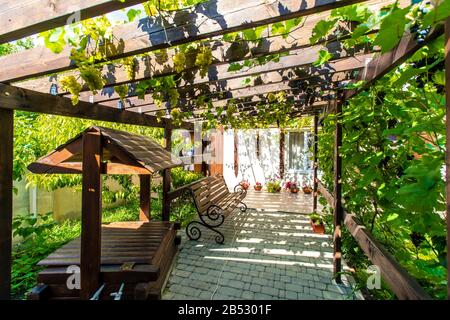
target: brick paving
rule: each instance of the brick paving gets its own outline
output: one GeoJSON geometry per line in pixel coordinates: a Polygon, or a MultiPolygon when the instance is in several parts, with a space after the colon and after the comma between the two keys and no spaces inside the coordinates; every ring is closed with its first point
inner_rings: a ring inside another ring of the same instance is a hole
{"type": "Polygon", "coordinates": [[[330,236],[313,234],[307,216],[293,213],[267,212],[250,209],[245,214],[237,211],[228,217],[221,229],[225,235],[225,244],[221,245],[214,243],[214,233],[202,229],[203,235],[199,241],[190,241],[186,236],[184,230],[180,230],[183,240],[173,269],[163,295],[163,299],[227,299],[243,299],[247,300],[260,299],[276,300],[281,299],[306,300],[337,299],[359,299],[361,295],[353,292],[348,278],[343,275],[343,284],[339,285],[332,281],[332,260],[333,250],[330,236]]]}

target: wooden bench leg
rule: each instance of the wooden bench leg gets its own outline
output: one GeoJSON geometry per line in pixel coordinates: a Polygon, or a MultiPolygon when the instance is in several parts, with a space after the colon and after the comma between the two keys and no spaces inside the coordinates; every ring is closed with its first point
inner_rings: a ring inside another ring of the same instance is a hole
{"type": "Polygon", "coordinates": [[[224,235],[219,231],[214,228],[204,223],[197,221],[191,221],[186,227],[186,233],[189,239],[197,241],[196,240],[200,239],[202,233],[198,225],[200,225],[218,234],[217,235],[214,240],[219,244],[223,244],[225,239],[224,235]]]}

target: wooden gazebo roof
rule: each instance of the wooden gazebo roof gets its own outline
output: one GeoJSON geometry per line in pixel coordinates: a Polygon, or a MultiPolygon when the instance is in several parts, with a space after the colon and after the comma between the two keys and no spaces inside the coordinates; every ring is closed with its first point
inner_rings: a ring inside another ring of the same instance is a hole
{"type": "Polygon", "coordinates": [[[97,126],[94,126],[87,129],[37,161],[29,165],[28,168],[31,172],[40,174],[51,173],[82,174],[82,140],[84,132],[99,132],[102,138],[103,154],[102,159],[104,163],[102,173],[107,174],[151,174],[160,170],[172,168],[182,165],[182,161],[151,139],[147,137],[126,132],[97,126]]]}

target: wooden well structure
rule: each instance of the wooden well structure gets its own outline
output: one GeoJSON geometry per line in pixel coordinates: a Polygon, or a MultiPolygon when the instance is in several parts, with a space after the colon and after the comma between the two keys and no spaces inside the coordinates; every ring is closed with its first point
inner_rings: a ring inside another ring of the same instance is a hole
{"type": "Polygon", "coordinates": [[[70,242],[41,261],[39,265],[46,268],[38,276],[39,285],[29,293],[29,299],[90,299],[98,290],[101,298],[109,298],[111,293],[118,292],[123,284],[123,299],[156,299],[160,298],[162,288],[180,241],[176,234],[180,224],[168,221],[168,216],[163,216],[163,221],[151,221],[150,198],[151,174],[182,165],[181,161],[148,137],[133,134],[126,132],[99,127],[91,127],[32,164],[28,167],[31,172],[39,174],[82,174],[82,228],[81,237],[70,242]],[[140,222],[120,222],[102,226],[102,174],[138,174],[140,179],[140,222]],[[68,278],[79,265],[81,272],[81,288],[67,285],[68,278]]]}

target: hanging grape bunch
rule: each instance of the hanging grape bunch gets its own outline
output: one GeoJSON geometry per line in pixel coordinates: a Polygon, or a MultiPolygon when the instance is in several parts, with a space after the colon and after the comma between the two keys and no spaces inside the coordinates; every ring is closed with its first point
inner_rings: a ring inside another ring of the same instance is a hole
{"type": "Polygon", "coordinates": [[[211,65],[212,61],[212,53],[211,48],[203,46],[201,46],[197,54],[196,58],[195,65],[200,68],[200,75],[203,79],[207,74],[209,65],[211,65]]]}

